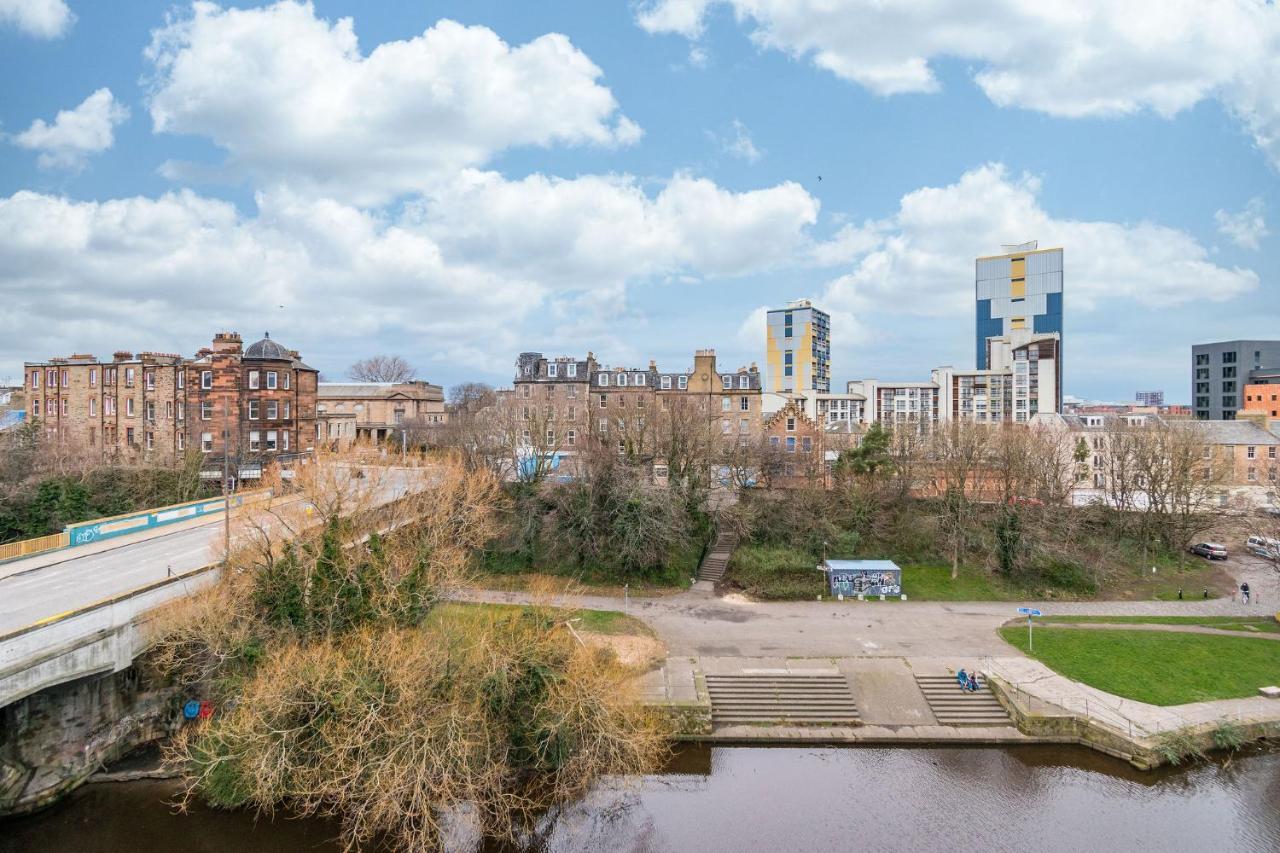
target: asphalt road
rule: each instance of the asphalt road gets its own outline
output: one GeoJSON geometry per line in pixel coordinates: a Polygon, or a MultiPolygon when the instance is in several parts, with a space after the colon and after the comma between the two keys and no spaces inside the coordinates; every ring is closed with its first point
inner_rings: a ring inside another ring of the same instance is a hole
{"type": "MultiPolygon", "coordinates": [[[[157,532],[155,537],[107,550],[75,556],[75,548],[64,551],[71,559],[47,565],[47,554],[29,558],[33,569],[22,571],[23,560],[8,564],[6,568],[18,572],[0,579],[0,635],[166,578],[170,574],[179,575],[208,565],[222,557],[223,524],[219,521],[170,533],[157,532]]],[[[384,502],[404,494],[409,478],[397,470],[397,476],[379,484],[384,502]]]]}

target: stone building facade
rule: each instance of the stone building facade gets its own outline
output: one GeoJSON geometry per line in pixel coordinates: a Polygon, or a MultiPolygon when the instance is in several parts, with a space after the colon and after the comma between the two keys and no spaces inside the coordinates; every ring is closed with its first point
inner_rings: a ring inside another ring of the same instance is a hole
{"type": "Polygon", "coordinates": [[[238,333],[223,332],[190,360],[175,354],[117,351],[109,362],[83,354],[24,364],[28,420],[39,424],[49,438],[113,460],[162,462],[182,457],[190,449],[220,459],[226,447],[242,461],[263,460],[310,449],[314,438],[317,371],[304,364],[296,351],[286,349],[268,337],[245,349],[238,333]]]}
{"type": "Polygon", "coordinates": [[[443,425],[447,419],[442,386],[418,380],[398,383],[362,382],[319,383],[317,397],[316,442],[342,448],[357,442],[378,442],[393,439],[398,440],[403,430],[413,427],[429,427],[443,425]]]}

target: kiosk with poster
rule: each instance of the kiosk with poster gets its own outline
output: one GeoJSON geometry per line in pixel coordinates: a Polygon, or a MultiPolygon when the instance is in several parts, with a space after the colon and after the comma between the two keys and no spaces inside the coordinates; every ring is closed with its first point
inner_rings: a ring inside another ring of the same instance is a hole
{"type": "Polygon", "coordinates": [[[828,586],[831,596],[842,595],[847,597],[888,595],[897,596],[902,594],[901,569],[890,560],[845,560],[833,559],[824,561],[818,568],[827,575],[828,586]]]}

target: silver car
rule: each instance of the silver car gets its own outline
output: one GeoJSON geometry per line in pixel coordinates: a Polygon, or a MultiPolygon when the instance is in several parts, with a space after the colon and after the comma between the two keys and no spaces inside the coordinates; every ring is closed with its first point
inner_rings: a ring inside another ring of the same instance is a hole
{"type": "Polygon", "coordinates": [[[1229,557],[1226,547],[1221,544],[1209,542],[1203,542],[1192,545],[1189,550],[1192,554],[1204,557],[1210,560],[1225,560],[1229,557]]]}

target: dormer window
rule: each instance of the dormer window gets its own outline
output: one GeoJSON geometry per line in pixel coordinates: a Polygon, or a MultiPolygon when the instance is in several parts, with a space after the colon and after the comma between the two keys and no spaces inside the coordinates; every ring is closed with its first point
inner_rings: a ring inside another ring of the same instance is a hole
{"type": "Polygon", "coordinates": [[[637,387],[642,387],[646,385],[644,373],[637,373],[632,376],[633,385],[637,387]]]}
{"type": "Polygon", "coordinates": [[[660,380],[661,388],[668,391],[671,387],[671,377],[663,375],[660,380]]]}
{"type": "Polygon", "coordinates": [[[729,375],[722,375],[722,384],[725,389],[731,389],[733,386],[733,377],[729,375]]]}
{"type": "Polygon", "coordinates": [[[609,373],[598,373],[598,385],[605,387],[609,386],[609,373]]]}
{"type": "Polygon", "coordinates": [[[617,380],[616,384],[620,387],[625,387],[627,384],[627,375],[624,373],[618,373],[617,376],[617,380]]]}
{"type": "Polygon", "coordinates": [[[739,377],[739,389],[749,389],[750,385],[750,379],[749,375],[745,374],[741,374],[739,377]]]}
{"type": "Polygon", "coordinates": [[[688,377],[683,375],[678,378],[678,388],[681,390],[687,390],[688,377]]]}
{"type": "Polygon", "coordinates": [[[566,366],[566,376],[570,378],[576,378],[577,373],[576,368],[577,367],[576,363],[568,363],[566,366]]]}
{"type": "Polygon", "coordinates": [[[547,378],[557,378],[557,369],[558,365],[554,363],[548,363],[547,368],[547,378]]]}

